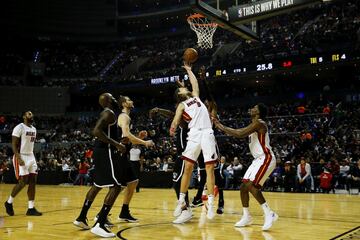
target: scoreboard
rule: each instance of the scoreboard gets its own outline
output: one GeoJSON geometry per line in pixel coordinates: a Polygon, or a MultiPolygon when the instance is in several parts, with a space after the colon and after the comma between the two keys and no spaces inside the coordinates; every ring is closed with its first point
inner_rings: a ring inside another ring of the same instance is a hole
{"type": "MultiPolygon", "coordinates": [[[[354,60],[359,59],[360,61],[360,57],[353,56],[349,53],[339,52],[328,54],[303,56],[301,57],[285,58],[281,60],[268,61],[253,63],[246,63],[236,64],[232,66],[220,67],[214,66],[208,69],[207,68],[206,77],[217,77],[229,75],[240,75],[252,73],[263,72],[270,72],[276,70],[288,70],[300,66],[304,66],[308,65],[313,66],[325,64],[332,64],[354,60]]],[[[183,74],[177,74],[179,75],[157,77],[150,80],[150,84],[153,85],[169,83],[173,83],[180,79],[188,80],[188,76],[183,74]]]]}

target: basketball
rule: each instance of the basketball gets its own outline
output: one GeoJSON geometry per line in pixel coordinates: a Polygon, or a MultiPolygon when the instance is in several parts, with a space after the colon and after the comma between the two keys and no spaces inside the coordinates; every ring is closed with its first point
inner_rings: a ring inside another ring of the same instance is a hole
{"type": "Polygon", "coordinates": [[[193,48],[187,48],[184,53],[183,56],[183,60],[188,63],[193,63],[198,59],[198,55],[197,51],[193,48]]]}

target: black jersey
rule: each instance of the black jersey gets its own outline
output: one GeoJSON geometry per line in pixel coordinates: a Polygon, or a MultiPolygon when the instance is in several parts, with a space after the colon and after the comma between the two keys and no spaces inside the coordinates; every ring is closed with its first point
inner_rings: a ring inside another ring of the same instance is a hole
{"type": "MultiPolygon", "coordinates": [[[[116,117],[114,122],[109,124],[102,129],[102,130],[108,137],[112,139],[117,140],[119,135],[118,134],[118,128],[116,122],[116,117]]],[[[109,144],[105,143],[98,139],[96,139],[95,142],[95,147],[100,148],[106,148],[110,147],[114,150],[116,150],[117,149],[113,146],[109,144]]],[[[102,113],[106,111],[109,111],[115,116],[114,112],[110,109],[109,108],[105,108],[102,113]]]]}

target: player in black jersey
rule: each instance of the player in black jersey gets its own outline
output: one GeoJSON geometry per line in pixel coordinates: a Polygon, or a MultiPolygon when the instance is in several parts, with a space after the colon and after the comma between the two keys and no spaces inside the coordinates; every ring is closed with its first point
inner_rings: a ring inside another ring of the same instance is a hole
{"type": "Polygon", "coordinates": [[[115,235],[106,228],[105,225],[108,214],[121,190],[119,170],[116,163],[122,152],[125,152],[125,146],[117,141],[118,138],[116,122],[116,118],[113,110],[118,107],[115,99],[110,93],[104,93],[99,98],[99,103],[103,109],[93,131],[94,136],[97,138],[95,144],[94,152],[95,174],[94,184],[87,193],[85,201],[79,216],[74,223],[75,225],[84,229],[89,229],[86,216],[91,205],[99,191],[104,187],[109,187],[109,191],[105,198],[103,206],[99,214],[99,216],[91,232],[102,237],[114,237],[115,235]]]}
{"type": "MultiPolygon", "coordinates": [[[[105,226],[109,226],[113,225],[107,220],[107,215],[113,203],[121,190],[121,186],[122,172],[119,168],[118,160],[126,149],[122,143],[116,142],[120,138],[118,134],[118,128],[116,122],[116,117],[113,111],[119,107],[115,98],[110,93],[105,93],[99,96],[99,103],[104,110],[102,111],[94,129],[93,133],[97,138],[94,151],[95,175],[94,185],[90,189],[87,194],[80,214],[74,222],[75,226],[85,229],[90,229],[87,223],[87,213],[99,191],[105,187],[110,187],[109,192],[105,199],[105,203],[102,209],[95,219],[96,221],[95,228],[91,230],[95,234],[104,237],[113,237],[115,235],[107,230],[105,226]]],[[[129,192],[125,192],[124,203],[128,197],[129,192]]]]}
{"type": "MultiPolygon", "coordinates": [[[[122,185],[127,185],[126,191],[121,212],[119,215],[119,219],[124,221],[131,222],[137,222],[137,219],[131,216],[129,209],[129,204],[132,198],[134,192],[138,183],[138,177],[134,171],[131,165],[130,160],[130,150],[133,144],[139,145],[143,145],[146,147],[153,147],[155,143],[151,140],[144,141],[140,138],[135,136],[130,132],[131,128],[131,119],[129,115],[131,110],[134,106],[133,101],[129,97],[125,96],[120,96],[118,100],[120,107],[121,105],[122,111],[118,116],[119,136],[121,138],[121,142],[126,146],[126,152],[122,156],[119,162],[121,166],[120,168],[122,172],[120,181],[122,185]]],[[[147,135],[143,135],[144,131],[139,133],[145,137],[147,135]]]]}

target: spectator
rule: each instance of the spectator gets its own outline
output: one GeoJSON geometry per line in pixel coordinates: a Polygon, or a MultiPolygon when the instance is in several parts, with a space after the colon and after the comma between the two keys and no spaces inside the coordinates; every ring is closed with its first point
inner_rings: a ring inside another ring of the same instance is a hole
{"type": "Polygon", "coordinates": [[[351,169],[348,179],[348,187],[347,187],[350,193],[352,188],[358,188],[360,194],[360,160],[358,160],[356,165],[351,169]]]}
{"type": "Polygon", "coordinates": [[[297,169],[297,182],[296,180],[297,186],[297,190],[300,192],[305,192],[303,191],[310,192],[311,192],[312,181],[311,168],[309,163],[306,163],[305,158],[303,157],[301,157],[300,164],[298,164],[297,169]]]}
{"type": "Polygon", "coordinates": [[[331,174],[329,169],[327,168],[325,168],[323,173],[320,176],[320,187],[323,193],[329,193],[332,188],[332,183],[331,185],[332,179],[332,174],[331,174]]]}
{"type": "Polygon", "coordinates": [[[346,181],[350,172],[350,168],[349,164],[347,160],[345,160],[341,161],[339,176],[338,182],[340,186],[341,185],[342,188],[346,188],[345,185],[346,185],[346,181]]]}
{"type": "Polygon", "coordinates": [[[87,185],[88,179],[89,179],[88,170],[90,167],[90,166],[87,161],[83,160],[81,160],[81,161],[78,168],[79,172],[74,182],[74,185],[78,185],[76,184],[83,185],[87,185]]]}
{"type": "Polygon", "coordinates": [[[295,168],[290,161],[289,161],[285,162],[283,177],[284,175],[284,191],[287,192],[292,192],[295,188],[296,172],[295,168]]]}

